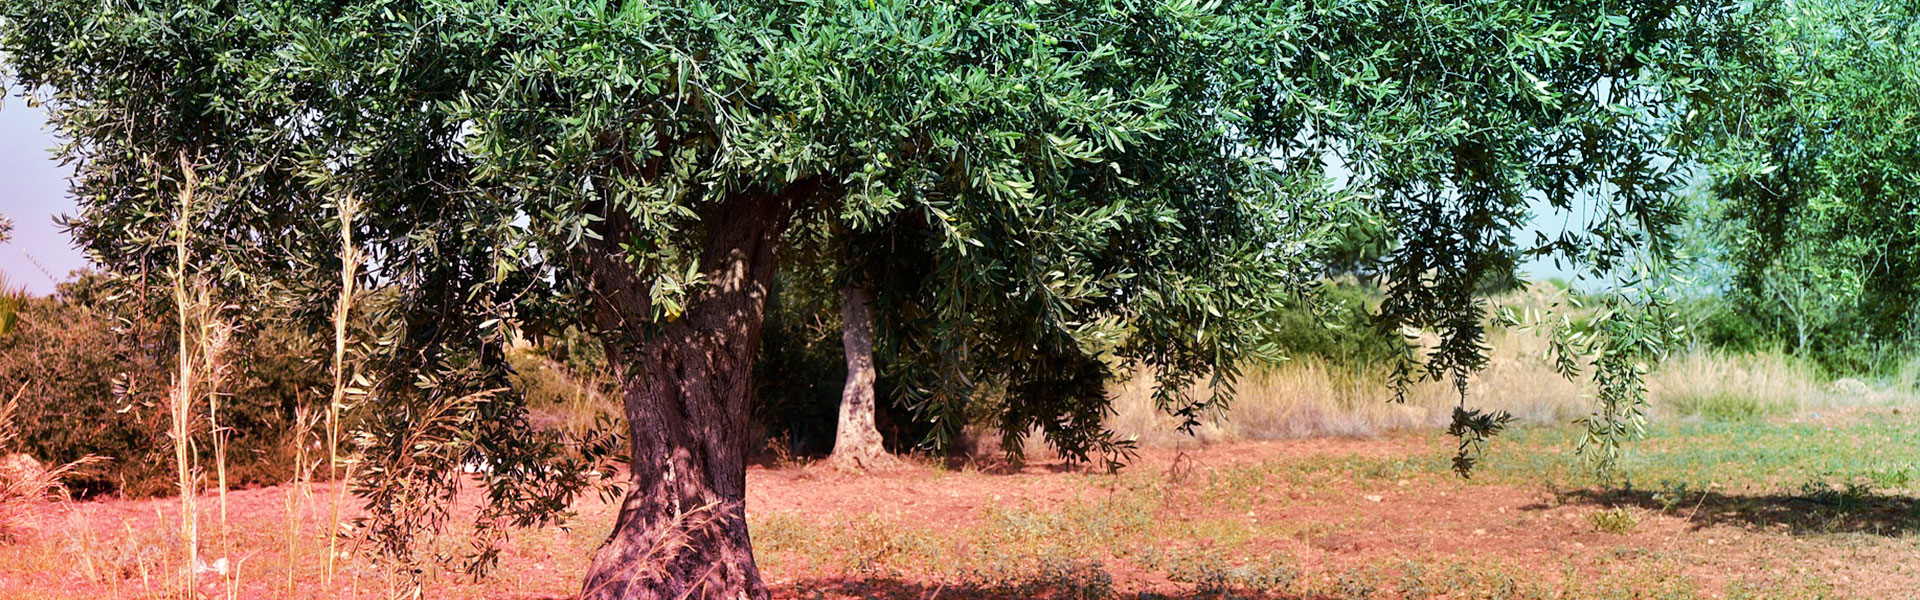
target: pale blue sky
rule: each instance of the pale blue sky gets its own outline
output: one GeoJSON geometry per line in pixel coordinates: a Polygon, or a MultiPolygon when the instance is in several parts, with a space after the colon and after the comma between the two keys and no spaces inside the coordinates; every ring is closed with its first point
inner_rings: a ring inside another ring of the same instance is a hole
{"type": "Polygon", "coordinates": [[[85,266],[83,254],[72,245],[72,240],[53,222],[54,216],[71,213],[76,209],[67,188],[67,177],[70,171],[55,160],[52,150],[58,143],[46,126],[44,113],[17,97],[6,97],[0,104],[0,211],[14,222],[13,240],[0,244],[0,270],[9,284],[23,287],[35,294],[51,293],[55,280],[65,279],[69,272],[85,266]]]}

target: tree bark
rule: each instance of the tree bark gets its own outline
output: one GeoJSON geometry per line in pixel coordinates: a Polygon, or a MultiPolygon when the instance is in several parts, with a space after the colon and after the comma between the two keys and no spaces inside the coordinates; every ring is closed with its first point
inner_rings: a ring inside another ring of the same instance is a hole
{"type": "Polygon", "coordinates": [[[843,343],[847,372],[836,432],[836,441],[830,460],[831,465],[844,470],[864,470],[891,465],[891,458],[884,449],[881,436],[875,425],[875,372],[872,354],[873,330],[869,291],[855,284],[843,288],[842,310],[843,328],[843,343]]]}
{"type": "Polygon", "coordinates": [[[741,193],[722,201],[704,220],[708,228],[700,266],[706,282],[689,298],[683,315],[666,323],[650,323],[649,279],[632,271],[614,245],[633,225],[623,219],[609,218],[606,239],[585,258],[594,296],[594,323],[623,337],[608,341],[608,355],[619,370],[632,450],[631,484],[610,537],[593,556],[580,598],[587,600],[763,599],[769,597],[754,560],[745,515],[745,460],[749,448],[748,431],[751,362],[760,340],[767,294],[777,263],[778,244],[798,199],[811,192],[811,187],[799,184],[776,193],[741,193]]]}

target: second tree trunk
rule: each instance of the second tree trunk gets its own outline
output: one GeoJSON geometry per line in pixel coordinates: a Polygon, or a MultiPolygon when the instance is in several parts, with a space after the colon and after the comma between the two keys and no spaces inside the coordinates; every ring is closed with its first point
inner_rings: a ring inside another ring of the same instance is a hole
{"type": "Polygon", "coordinates": [[[843,342],[847,372],[839,413],[835,445],[830,461],[837,469],[862,470],[885,466],[891,462],[875,423],[876,397],[874,386],[876,377],[873,359],[873,322],[870,307],[870,293],[863,287],[850,285],[843,289],[842,308],[843,342]]]}

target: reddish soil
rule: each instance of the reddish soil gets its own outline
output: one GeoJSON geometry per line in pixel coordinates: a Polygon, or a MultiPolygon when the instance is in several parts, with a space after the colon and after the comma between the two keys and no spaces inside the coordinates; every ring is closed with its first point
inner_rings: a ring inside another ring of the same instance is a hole
{"type": "MultiPolygon", "coordinates": [[[[1634,508],[1639,523],[1625,534],[1597,532],[1591,516],[1611,503],[1634,500],[1553,493],[1544,489],[1475,484],[1438,473],[1394,481],[1359,478],[1296,488],[1270,480],[1248,491],[1244,505],[1232,508],[1188,494],[1174,500],[1190,503],[1180,518],[1216,523],[1244,519],[1250,532],[1260,523],[1286,523],[1288,534],[1256,538],[1255,546],[1292,556],[1306,578],[1320,581],[1412,560],[1494,561],[1551,582],[1651,564],[1694,581],[1703,597],[1723,596],[1735,582],[1768,588],[1808,581],[1830,585],[1840,597],[1907,598],[1920,588],[1920,549],[1913,527],[1804,534],[1787,521],[1738,510],[1742,498],[1703,496],[1697,508],[1666,511],[1634,508]]],[[[1044,510],[1111,495],[1121,479],[1067,469],[1057,461],[1039,461],[1023,469],[969,468],[950,470],[912,464],[887,472],[850,476],[819,465],[749,470],[749,512],[789,515],[823,527],[863,517],[936,531],[957,530],[978,524],[989,507],[1021,506],[1044,510]]],[[[48,510],[38,540],[0,549],[0,598],[150,597],[163,591],[160,554],[178,545],[164,534],[177,524],[177,500],[90,502],[48,510]]],[[[295,590],[285,587],[285,492],[279,487],[230,493],[243,598],[319,597],[324,553],[313,533],[327,521],[328,486],[316,486],[300,518],[310,547],[299,552],[295,590]]],[[[494,598],[566,598],[611,515],[611,508],[594,498],[580,504],[580,531],[519,533],[503,558],[498,577],[478,583],[440,583],[429,597],[494,598]]],[[[1390,456],[1433,451],[1431,437],[1408,436],[1377,440],[1328,439],[1147,450],[1130,466],[1131,472],[1190,481],[1236,465],[1279,463],[1323,456],[1390,456]]],[[[941,578],[908,573],[852,573],[834,566],[804,567],[790,561],[765,573],[779,598],[960,598],[990,595],[941,578]]],[[[1195,588],[1119,558],[1103,561],[1120,592],[1195,598],[1195,588]]],[[[202,497],[203,539],[213,535],[215,500],[202,497]]],[[[202,576],[201,589],[219,598],[218,579],[202,576]]],[[[348,564],[345,571],[373,582],[366,566],[348,564]]],[[[373,583],[359,583],[363,597],[381,597],[373,583]]],[[[1170,539],[1172,545],[1208,542],[1170,539]]]]}
{"type": "MultiPolygon", "coordinates": [[[[1253,491],[1254,507],[1242,517],[1251,523],[1275,520],[1296,523],[1299,534],[1263,539],[1255,545],[1294,556],[1304,573],[1324,579],[1421,558],[1475,562],[1490,560],[1529,571],[1546,582],[1644,568],[1652,578],[1686,577],[1702,597],[1723,597],[1737,589],[1795,597],[1788,589],[1831,587],[1833,597],[1914,598],[1920,586],[1920,520],[1886,531],[1854,530],[1814,534],[1797,530],[1800,522],[1746,508],[1768,500],[1712,494],[1668,512],[1650,509],[1644,496],[1608,497],[1576,492],[1561,494],[1535,487],[1472,484],[1443,473],[1381,483],[1342,483],[1302,491],[1274,483],[1253,491]],[[1626,534],[1597,531],[1592,514],[1616,506],[1626,506],[1638,521],[1626,534]]],[[[1068,474],[1056,460],[1008,474],[935,472],[921,467],[880,475],[852,476],[811,469],[757,470],[750,474],[751,508],[787,512],[824,524],[852,516],[878,515],[933,528],[957,528],[976,522],[987,506],[1015,504],[1044,509],[1111,493],[1099,474],[1068,474]]],[[[1393,457],[1431,450],[1432,438],[1412,435],[1373,440],[1331,439],[1220,444],[1183,450],[1147,450],[1128,468],[1173,477],[1194,477],[1233,466],[1281,463],[1322,456],[1393,457]]],[[[964,589],[945,588],[940,581],[918,581],[911,575],[877,582],[858,574],[781,580],[789,586],[776,598],[973,597],[964,589]]],[[[1120,592],[1192,598],[1195,586],[1170,582],[1162,574],[1142,572],[1121,560],[1108,560],[1120,592]]],[[[1241,517],[1239,510],[1195,502],[1184,518],[1195,520],[1241,517]]],[[[1907,499],[1889,520],[1920,518],[1907,499]]]]}

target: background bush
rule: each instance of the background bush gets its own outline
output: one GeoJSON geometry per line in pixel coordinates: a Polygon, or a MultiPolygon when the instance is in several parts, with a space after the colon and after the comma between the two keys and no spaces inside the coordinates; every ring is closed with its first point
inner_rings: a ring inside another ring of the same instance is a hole
{"type": "MultiPolygon", "coordinates": [[[[59,285],[53,296],[26,299],[13,329],[0,338],[0,388],[21,394],[17,413],[21,450],[45,462],[66,463],[92,454],[107,459],[88,466],[68,480],[75,494],[86,496],[114,492],[133,497],[171,494],[175,487],[168,415],[168,396],[176,345],[168,307],[111,289],[101,277],[86,273],[59,285]]],[[[313,400],[326,381],[310,336],[272,326],[237,331],[227,359],[233,371],[222,386],[220,421],[229,434],[229,480],[239,487],[284,481],[291,473],[290,447],[294,412],[303,393],[313,400]]],[[[206,436],[206,406],[201,399],[196,407],[196,436],[206,436]]],[[[203,464],[212,467],[211,447],[198,448],[203,464]]]]}
{"type": "Polygon", "coordinates": [[[1270,343],[1275,344],[1290,358],[1319,358],[1332,365],[1364,370],[1385,364],[1403,351],[1406,342],[1395,333],[1379,331],[1372,321],[1373,311],[1382,297],[1378,290],[1350,279],[1322,283],[1318,303],[1302,301],[1272,315],[1270,343]]]}

